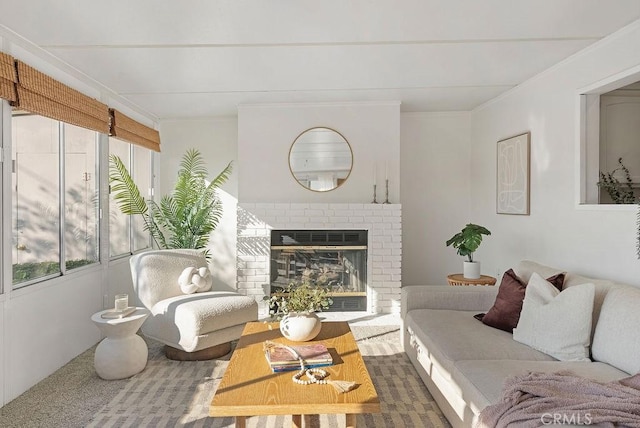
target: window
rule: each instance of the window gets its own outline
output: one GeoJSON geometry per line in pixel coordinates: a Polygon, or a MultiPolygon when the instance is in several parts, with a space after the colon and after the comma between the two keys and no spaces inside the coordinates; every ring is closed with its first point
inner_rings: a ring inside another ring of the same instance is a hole
{"type": "Polygon", "coordinates": [[[12,210],[13,253],[12,257],[14,285],[61,272],[60,262],[59,205],[60,194],[59,177],[59,122],[36,115],[14,113],[12,121],[12,181],[13,187],[12,210]]]}
{"type": "MultiPolygon", "coordinates": [[[[110,231],[110,257],[115,257],[132,254],[137,251],[150,247],[150,233],[144,229],[144,223],[139,215],[131,217],[122,213],[110,194],[110,213],[109,217],[110,231]]],[[[109,142],[110,155],[116,155],[122,160],[140,191],[143,197],[150,199],[152,195],[152,185],[151,166],[152,154],[150,150],[118,140],[110,137],[109,142]]]]}
{"type": "MultiPolygon", "coordinates": [[[[115,257],[131,253],[130,217],[122,213],[120,209],[110,193],[109,233],[110,231],[110,257],[115,257]]],[[[121,141],[114,138],[109,138],[109,154],[117,156],[120,158],[131,174],[131,155],[130,144],[121,141]]]]}
{"type": "MultiPolygon", "coordinates": [[[[135,120],[99,101],[41,72],[22,61],[0,51],[0,132],[0,145],[10,147],[11,161],[0,159],[0,185],[2,189],[4,209],[6,222],[2,224],[2,238],[12,249],[12,285],[16,288],[63,275],[68,271],[100,262],[100,233],[110,237],[110,254],[115,256],[128,254],[150,247],[150,236],[139,219],[122,215],[114,204],[109,215],[109,221],[100,222],[104,213],[100,206],[108,196],[101,192],[109,178],[99,172],[107,170],[106,143],[108,134],[155,151],[160,151],[159,132],[135,120]],[[114,229],[108,232],[107,223],[114,229]],[[7,101],[13,102],[13,110],[7,101]]],[[[110,139],[110,150],[124,160],[134,180],[147,198],[152,196],[152,153],[148,150],[110,139]]],[[[9,268],[2,263],[0,272],[9,277],[9,268]]],[[[1,281],[0,294],[4,291],[1,281]]]]}
{"type": "MultiPolygon", "coordinates": [[[[152,186],[151,163],[151,158],[152,152],[149,150],[140,146],[133,145],[133,177],[143,196],[148,199],[152,198],[152,186]]],[[[132,248],[134,252],[150,247],[150,233],[144,230],[144,223],[141,216],[134,216],[132,220],[132,248]]]]}
{"type": "Polygon", "coordinates": [[[65,172],[65,198],[64,202],[65,212],[65,262],[67,271],[86,264],[99,261],[99,174],[97,158],[99,133],[71,125],[64,124],[63,128],[64,132],[65,158],[64,166],[65,172]]]}
{"type": "Polygon", "coordinates": [[[63,274],[69,270],[99,261],[98,228],[98,188],[97,133],[37,115],[14,111],[12,117],[12,250],[13,284],[18,287],[46,278],[63,274]]]}

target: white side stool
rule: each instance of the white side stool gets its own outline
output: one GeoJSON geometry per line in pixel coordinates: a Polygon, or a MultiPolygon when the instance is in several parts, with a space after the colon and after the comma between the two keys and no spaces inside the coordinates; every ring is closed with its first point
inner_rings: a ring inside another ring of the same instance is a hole
{"type": "Polygon", "coordinates": [[[142,371],[146,366],[148,355],[148,348],[144,340],[135,334],[149,315],[149,310],[138,306],[135,312],[125,317],[117,319],[106,319],[101,317],[102,314],[111,310],[102,311],[92,315],[91,319],[106,337],[100,342],[95,351],[94,364],[98,376],[107,380],[122,379],[130,377],[142,371]]]}

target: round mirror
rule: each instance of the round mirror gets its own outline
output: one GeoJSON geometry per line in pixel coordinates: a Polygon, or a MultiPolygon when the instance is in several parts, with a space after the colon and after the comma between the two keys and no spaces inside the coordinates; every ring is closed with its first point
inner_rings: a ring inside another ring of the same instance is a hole
{"type": "Polygon", "coordinates": [[[316,127],[304,131],[294,140],[289,153],[289,166],[294,177],[298,183],[309,190],[322,192],[333,190],[345,182],[351,172],[353,160],[352,150],[346,139],[338,132],[332,129],[323,127],[316,127]]]}

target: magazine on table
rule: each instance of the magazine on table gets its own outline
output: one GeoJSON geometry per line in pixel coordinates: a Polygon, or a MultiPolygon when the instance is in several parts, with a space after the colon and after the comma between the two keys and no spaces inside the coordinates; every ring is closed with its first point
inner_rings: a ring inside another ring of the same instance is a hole
{"type": "MultiPolygon", "coordinates": [[[[265,356],[270,366],[274,372],[279,372],[283,371],[296,370],[300,370],[300,361],[284,346],[276,344],[265,346],[265,356]]],[[[333,364],[333,359],[326,346],[320,343],[315,343],[306,345],[294,345],[289,347],[294,349],[303,360],[306,368],[329,366],[333,364]]]]}

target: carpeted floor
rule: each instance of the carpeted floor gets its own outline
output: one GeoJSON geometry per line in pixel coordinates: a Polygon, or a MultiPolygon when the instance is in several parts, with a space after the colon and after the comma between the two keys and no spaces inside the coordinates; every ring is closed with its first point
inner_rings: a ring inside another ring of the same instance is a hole
{"type": "MultiPolygon", "coordinates": [[[[163,354],[161,344],[149,341],[149,361],[144,371],[129,379],[114,381],[105,381],[97,377],[93,368],[94,347],[88,350],[19,397],[0,409],[0,427],[69,427],[231,427],[234,422],[232,418],[208,418],[208,406],[227,365],[230,355],[220,360],[197,362],[179,362],[167,360],[163,354]]],[[[358,415],[357,425],[369,427],[448,427],[448,424],[409,361],[401,351],[398,326],[353,326],[353,331],[381,401],[382,414],[358,415]]],[[[249,417],[246,424],[250,427],[280,427],[289,424],[290,417],[249,417]]],[[[320,415],[309,420],[311,426],[332,427],[344,427],[344,419],[333,415],[320,415]]]]}

